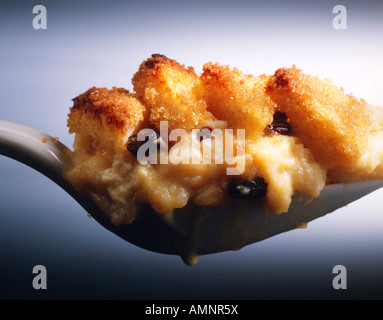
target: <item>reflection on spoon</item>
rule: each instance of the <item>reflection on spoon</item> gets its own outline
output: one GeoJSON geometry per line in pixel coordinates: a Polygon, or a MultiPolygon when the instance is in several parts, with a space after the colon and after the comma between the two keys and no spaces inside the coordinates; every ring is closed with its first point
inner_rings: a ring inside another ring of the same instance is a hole
{"type": "Polygon", "coordinates": [[[63,173],[72,168],[71,159],[67,156],[70,151],[65,145],[48,135],[37,130],[15,123],[0,120],[0,154],[14,159],[42,173],[61,187],[67,192],[100,224],[120,237],[133,244],[151,251],[168,254],[178,254],[189,265],[195,264],[201,255],[237,249],[250,244],[293,229],[301,227],[313,220],[348,204],[382,187],[383,180],[375,180],[363,182],[344,184],[334,184],[325,186],[320,195],[313,199],[298,193],[294,195],[288,212],[281,214],[270,214],[264,208],[262,202],[231,200],[217,207],[206,208],[190,204],[165,215],[159,215],[148,206],[142,207],[140,212],[132,224],[113,225],[109,219],[87,195],[78,193],[63,177],[63,173]]]}

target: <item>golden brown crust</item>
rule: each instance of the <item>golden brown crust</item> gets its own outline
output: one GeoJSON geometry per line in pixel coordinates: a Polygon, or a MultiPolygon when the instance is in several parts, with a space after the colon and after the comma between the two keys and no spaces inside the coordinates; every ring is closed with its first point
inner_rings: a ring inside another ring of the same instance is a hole
{"type": "MultiPolygon", "coordinates": [[[[105,212],[111,216],[112,222],[132,221],[140,205],[147,202],[160,214],[185,206],[188,201],[207,206],[219,204],[227,196],[237,197],[226,188],[234,181],[227,173],[228,163],[211,165],[201,164],[140,165],[134,152],[140,145],[134,137],[128,141],[129,137],[143,128],[160,128],[160,121],[167,121],[169,132],[174,129],[184,129],[188,131],[205,126],[236,129],[245,129],[246,138],[245,143],[236,139],[234,152],[245,151],[245,165],[237,162],[238,168],[244,169],[240,177],[243,181],[261,178],[267,186],[265,205],[268,210],[278,213],[287,211],[294,193],[299,192],[307,196],[316,197],[330,177],[339,182],[365,178],[383,176],[383,170],[380,164],[383,150],[380,146],[383,123],[383,113],[372,129],[368,116],[373,110],[367,110],[364,101],[359,101],[328,81],[306,75],[294,67],[278,69],[274,75],[256,77],[244,74],[237,69],[215,63],[208,63],[203,66],[203,72],[199,77],[192,69],[162,55],[156,54],[142,62],[132,80],[135,94],[121,88],[92,88],[75,98],[69,115],[68,124],[71,133],[75,133],[74,152],[70,154],[75,168],[65,174],[67,178],[78,190],[90,193],[105,212]],[[222,120],[227,123],[211,124],[215,120],[222,120]],[[377,136],[371,139],[371,131],[377,136]]],[[[217,152],[216,140],[212,144],[211,135],[207,135],[203,146],[213,146],[217,152]]],[[[200,152],[193,145],[192,153],[183,156],[188,160],[200,152]]],[[[183,143],[198,141],[198,136],[190,135],[190,140],[186,139],[183,143]]],[[[169,151],[181,151],[181,146],[169,151]]],[[[235,188],[244,186],[241,181],[235,188]]]]}
{"type": "Polygon", "coordinates": [[[203,66],[203,72],[199,77],[192,69],[162,55],[155,54],[142,62],[132,81],[136,93],[133,94],[122,88],[92,88],[75,98],[69,115],[68,124],[71,133],[78,133],[77,144],[85,145],[90,143],[89,150],[123,152],[127,138],[142,127],[160,127],[160,121],[168,121],[170,131],[177,128],[189,130],[203,126],[206,121],[219,119],[227,121],[229,128],[246,130],[246,138],[256,140],[273,120],[273,115],[276,110],[286,113],[294,135],[300,138],[306,147],[310,148],[320,162],[334,168],[339,164],[350,165],[362,155],[365,149],[367,136],[371,127],[364,103],[347,94],[327,80],[323,80],[304,74],[295,67],[278,69],[272,76],[261,76],[245,75],[237,69],[215,63],[208,63],[203,66]]]}
{"type": "Polygon", "coordinates": [[[350,95],[345,94],[343,90],[334,85],[328,80],[321,80],[315,77],[304,74],[294,66],[290,68],[279,68],[267,83],[267,92],[277,104],[279,110],[287,114],[291,124],[293,134],[299,137],[307,147],[311,149],[319,161],[333,167],[339,164],[347,164],[356,161],[364,152],[368,135],[371,127],[364,101],[360,101],[350,95]]]}
{"type": "Polygon", "coordinates": [[[119,153],[124,149],[124,144],[126,139],[143,124],[144,118],[145,107],[128,91],[122,88],[115,88],[109,89],[92,87],[84,93],[73,99],[74,104],[70,110],[68,121],[69,132],[78,134],[89,138],[90,143],[94,144],[94,149],[103,151],[108,150],[119,153]]]}
{"type": "MultiPolygon", "coordinates": [[[[143,106],[134,101],[135,99],[129,91],[123,88],[119,88],[113,87],[110,91],[106,88],[100,88],[92,87],[84,93],[73,99],[74,104],[71,109],[74,113],[78,110],[84,113],[90,113],[102,123],[106,125],[122,131],[126,131],[129,124],[134,122],[142,118],[142,114],[143,106]]],[[[71,119],[71,114],[68,118],[71,119]]]]}
{"type": "Polygon", "coordinates": [[[208,110],[212,112],[214,116],[221,120],[227,120],[229,128],[245,129],[247,138],[257,139],[268,125],[272,122],[275,106],[273,102],[265,93],[265,88],[266,76],[255,77],[251,75],[245,75],[236,68],[232,69],[228,66],[224,66],[217,63],[206,63],[203,68],[203,73],[201,76],[201,82],[204,89],[205,97],[208,106],[208,110]]]}
{"type": "Polygon", "coordinates": [[[150,120],[158,129],[160,125],[160,121],[168,121],[170,131],[177,128],[188,130],[195,128],[201,127],[205,121],[215,119],[206,109],[206,103],[200,98],[200,91],[199,78],[191,67],[187,68],[177,62],[162,55],[155,54],[150,58],[142,62],[139,69],[132,79],[133,86],[138,98],[145,104],[150,111],[150,120]]]}

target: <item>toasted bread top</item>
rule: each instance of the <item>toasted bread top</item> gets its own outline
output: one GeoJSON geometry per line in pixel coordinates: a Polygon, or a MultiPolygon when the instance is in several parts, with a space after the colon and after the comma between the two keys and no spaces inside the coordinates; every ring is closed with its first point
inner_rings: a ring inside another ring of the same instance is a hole
{"type": "Polygon", "coordinates": [[[115,152],[120,152],[125,149],[124,145],[127,138],[141,126],[143,125],[145,108],[127,89],[113,87],[112,89],[92,87],[84,93],[73,99],[73,105],[70,110],[68,121],[69,132],[74,133],[91,138],[90,142],[94,144],[94,148],[103,151],[112,149],[115,152]]]}
{"type": "Polygon", "coordinates": [[[366,147],[367,137],[370,131],[371,125],[365,105],[365,102],[345,93],[342,89],[334,85],[331,81],[326,79],[322,80],[317,77],[305,74],[294,66],[290,68],[279,68],[268,81],[266,93],[277,103],[277,109],[287,114],[294,134],[302,140],[306,147],[310,148],[319,161],[326,163],[331,167],[341,164],[353,163],[360,158],[366,147]]]}
{"type": "Polygon", "coordinates": [[[214,116],[221,120],[227,120],[229,128],[238,129],[245,129],[247,138],[256,139],[261,135],[267,125],[272,122],[275,108],[275,103],[265,93],[265,85],[267,78],[265,75],[257,77],[250,75],[245,75],[237,69],[215,63],[208,63],[203,66],[203,72],[201,76],[201,82],[204,89],[204,97],[207,102],[207,108],[214,116]]]}
{"type": "Polygon", "coordinates": [[[145,104],[150,113],[149,118],[152,124],[159,128],[160,121],[167,121],[169,125],[169,130],[178,129],[183,129],[188,130],[195,128],[202,127],[205,121],[215,120],[214,116],[206,110],[206,103],[201,97],[201,90],[199,78],[192,67],[187,68],[177,62],[162,55],[154,54],[152,57],[142,62],[137,72],[132,79],[133,86],[136,93],[141,102],[145,104]]]}

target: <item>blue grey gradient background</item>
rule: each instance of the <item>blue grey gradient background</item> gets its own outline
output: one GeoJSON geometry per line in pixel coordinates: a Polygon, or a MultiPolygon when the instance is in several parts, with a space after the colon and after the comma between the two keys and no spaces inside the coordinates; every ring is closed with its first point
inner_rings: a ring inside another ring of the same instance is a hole
{"type": "MultiPolygon", "coordinates": [[[[119,86],[131,89],[131,78],[141,62],[153,53],[162,53],[200,71],[204,62],[215,61],[236,66],[245,73],[270,74],[277,68],[294,64],[308,73],[330,78],[348,92],[373,104],[383,106],[382,90],[383,62],[383,2],[379,1],[238,1],[41,1],[2,1],[0,8],[0,118],[30,126],[57,137],[68,146],[72,145],[73,137],[67,133],[66,119],[72,99],[92,86],[119,86]],[[48,30],[33,30],[32,25],[32,8],[38,4],[46,5],[48,13],[48,30]],[[334,30],[332,26],[332,7],[339,3],[347,7],[348,30],[334,30]]],[[[102,228],[73,200],[62,190],[37,172],[13,160],[0,156],[0,299],[308,299],[383,298],[383,190],[378,191],[342,209],[309,224],[307,229],[295,230],[236,251],[202,257],[195,267],[185,266],[179,257],[148,252],[125,242],[102,228]],[[332,268],[339,263],[347,268],[348,290],[334,290],[332,286],[332,268]],[[38,264],[45,265],[48,276],[48,290],[34,290],[32,268],[38,264]]]]}

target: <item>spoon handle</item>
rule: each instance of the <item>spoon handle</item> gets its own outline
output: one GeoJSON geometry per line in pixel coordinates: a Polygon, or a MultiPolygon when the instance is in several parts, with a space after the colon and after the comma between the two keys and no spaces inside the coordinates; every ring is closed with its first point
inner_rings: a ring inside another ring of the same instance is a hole
{"type": "MultiPolygon", "coordinates": [[[[18,161],[40,172],[58,185],[63,189],[73,198],[88,212],[92,212],[92,216],[102,225],[113,232],[118,234],[113,228],[117,228],[111,224],[109,220],[88,195],[76,191],[70,183],[64,179],[64,173],[74,167],[69,156],[72,151],[68,148],[57,139],[38,130],[16,123],[0,120],[0,154],[18,161]]],[[[122,231],[122,238],[128,237],[122,231]]]]}
{"type": "Polygon", "coordinates": [[[67,188],[67,183],[63,178],[63,173],[72,166],[71,162],[68,156],[71,151],[57,139],[35,129],[16,123],[0,120],[0,154],[18,161],[38,171],[46,176],[65,189],[67,188]]]}

